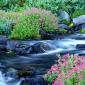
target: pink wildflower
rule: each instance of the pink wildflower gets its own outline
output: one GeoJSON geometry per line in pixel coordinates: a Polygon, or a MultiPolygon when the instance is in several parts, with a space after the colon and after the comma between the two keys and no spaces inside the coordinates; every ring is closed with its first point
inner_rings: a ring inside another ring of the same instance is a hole
{"type": "Polygon", "coordinates": [[[84,77],[81,75],[79,76],[77,77],[81,79],[84,77]]]}

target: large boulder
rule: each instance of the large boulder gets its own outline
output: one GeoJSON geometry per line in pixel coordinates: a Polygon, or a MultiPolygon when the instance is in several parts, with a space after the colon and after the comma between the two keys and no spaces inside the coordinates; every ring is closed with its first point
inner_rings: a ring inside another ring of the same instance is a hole
{"type": "Polygon", "coordinates": [[[29,54],[31,50],[31,46],[30,46],[27,44],[15,41],[9,41],[8,44],[7,48],[12,51],[19,55],[22,55],[29,54]]]}
{"type": "Polygon", "coordinates": [[[85,23],[85,15],[82,15],[76,18],[73,18],[73,22],[76,26],[77,25],[85,23]]]}
{"type": "Polygon", "coordinates": [[[60,11],[59,14],[60,19],[64,20],[69,21],[71,20],[69,14],[65,11],[60,11]]]}
{"type": "Polygon", "coordinates": [[[33,78],[28,78],[22,81],[20,85],[48,85],[47,81],[43,80],[45,79],[40,76],[37,76],[33,78]]]}
{"type": "Polygon", "coordinates": [[[54,50],[56,48],[54,46],[48,43],[44,42],[39,42],[35,44],[32,46],[32,53],[43,53],[47,51],[54,50]]]}
{"type": "Polygon", "coordinates": [[[43,42],[37,42],[31,45],[29,44],[21,43],[13,44],[12,42],[12,46],[10,45],[12,47],[10,47],[12,51],[14,51],[16,54],[21,55],[26,55],[31,54],[42,53],[52,50],[56,49],[54,48],[56,47],[51,44],[46,42],[41,41],[43,42]]]}
{"type": "Polygon", "coordinates": [[[15,47],[14,51],[19,55],[22,55],[29,54],[32,49],[29,45],[23,44],[17,44],[15,47]]]}

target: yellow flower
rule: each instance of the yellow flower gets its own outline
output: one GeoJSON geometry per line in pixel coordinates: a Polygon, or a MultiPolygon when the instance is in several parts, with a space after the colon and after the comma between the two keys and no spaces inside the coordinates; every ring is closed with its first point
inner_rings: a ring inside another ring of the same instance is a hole
{"type": "Polygon", "coordinates": [[[69,26],[70,27],[74,26],[74,24],[72,23],[70,23],[69,26]]]}

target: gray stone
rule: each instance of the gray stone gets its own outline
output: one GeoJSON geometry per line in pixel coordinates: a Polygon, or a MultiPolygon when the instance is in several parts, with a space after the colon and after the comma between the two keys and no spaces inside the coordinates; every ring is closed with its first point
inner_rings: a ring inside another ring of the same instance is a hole
{"type": "Polygon", "coordinates": [[[82,24],[81,27],[83,29],[85,29],[85,24],[82,24]]]}
{"type": "Polygon", "coordinates": [[[62,29],[66,29],[67,31],[69,27],[65,24],[59,24],[59,28],[62,29]]]}
{"type": "Polygon", "coordinates": [[[77,44],[76,47],[76,49],[83,50],[85,50],[85,44],[77,44]]]}
{"type": "Polygon", "coordinates": [[[43,80],[45,79],[40,76],[37,76],[33,78],[28,78],[22,81],[20,85],[48,85],[47,81],[45,80],[43,80]]]}
{"type": "Polygon", "coordinates": [[[32,46],[32,53],[43,53],[47,51],[49,51],[55,49],[51,44],[43,42],[39,42],[35,44],[32,46]]]}
{"type": "Polygon", "coordinates": [[[65,11],[60,11],[59,16],[61,19],[66,19],[64,20],[70,21],[70,17],[68,13],[65,11]]]}
{"type": "Polygon", "coordinates": [[[76,18],[73,18],[73,22],[76,26],[77,25],[85,23],[85,15],[82,15],[76,18]]]}

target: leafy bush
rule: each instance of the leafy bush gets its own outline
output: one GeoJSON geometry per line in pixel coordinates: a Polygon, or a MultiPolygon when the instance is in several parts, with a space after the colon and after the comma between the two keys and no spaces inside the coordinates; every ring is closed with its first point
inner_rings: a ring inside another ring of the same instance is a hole
{"type": "Polygon", "coordinates": [[[11,26],[9,20],[8,20],[5,18],[0,18],[0,34],[8,34],[6,35],[10,34],[11,30],[11,26]]]}
{"type": "Polygon", "coordinates": [[[21,21],[17,23],[14,28],[10,37],[10,38],[17,39],[28,39],[26,38],[32,39],[30,38],[34,39],[33,38],[37,39],[35,38],[40,38],[39,31],[39,27],[38,20],[40,16],[38,15],[34,15],[32,14],[28,16],[22,16],[24,17],[20,20],[21,21]]]}
{"type": "Polygon", "coordinates": [[[49,71],[47,75],[47,80],[49,81],[50,79],[50,83],[53,85],[84,85],[85,83],[85,57],[84,56],[72,55],[67,54],[67,56],[66,54],[63,58],[62,56],[58,61],[58,64],[53,65],[49,71]],[[53,74],[54,76],[55,77],[52,76],[53,74]]]}
{"type": "Polygon", "coordinates": [[[80,33],[85,34],[85,28],[84,28],[80,30],[80,33]]]}
{"type": "Polygon", "coordinates": [[[81,15],[85,15],[85,11],[83,10],[76,10],[72,15],[73,18],[77,17],[81,15]]]}
{"type": "Polygon", "coordinates": [[[58,29],[58,33],[62,34],[66,34],[67,32],[68,31],[64,29],[60,29],[59,31],[58,29]]]}
{"type": "Polygon", "coordinates": [[[3,35],[4,34],[4,30],[2,29],[0,29],[0,35],[3,35]]]}
{"type": "Polygon", "coordinates": [[[22,15],[22,13],[16,12],[6,12],[4,16],[6,19],[10,20],[15,21],[15,22],[19,20],[22,15]]]}
{"type": "Polygon", "coordinates": [[[41,8],[52,11],[52,12],[56,14],[59,10],[65,10],[71,14],[74,14],[72,13],[76,10],[82,10],[82,12],[85,8],[85,1],[83,0],[41,0],[43,1],[39,0],[0,0],[0,8],[2,9],[16,11],[20,11],[33,7],[41,8]]]}
{"type": "Polygon", "coordinates": [[[56,30],[57,30],[58,25],[57,24],[57,19],[55,15],[54,17],[54,13],[53,15],[50,11],[43,10],[45,9],[37,8],[32,8],[29,10],[24,11],[24,15],[27,16],[31,14],[38,14],[40,16],[39,21],[40,28],[44,29],[44,31],[48,32],[52,32],[56,30]]]}
{"type": "Polygon", "coordinates": [[[58,26],[56,20],[56,18],[51,12],[44,10],[36,8],[32,8],[32,9],[25,11],[24,10],[24,14],[23,12],[24,18],[23,15],[21,19],[17,24],[16,22],[16,26],[15,26],[13,31],[11,35],[11,38],[18,39],[35,38],[39,38],[40,36],[39,32],[40,30],[41,29],[45,31],[46,32],[53,32],[58,30],[57,27],[58,26]]]}
{"type": "Polygon", "coordinates": [[[25,2],[25,1],[26,0],[0,0],[0,8],[7,11],[12,10],[16,7],[18,6],[16,5],[23,6],[25,2]]]}
{"type": "Polygon", "coordinates": [[[0,33],[4,34],[8,34],[7,35],[11,33],[11,29],[12,30],[14,25],[19,21],[20,17],[22,14],[21,13],[13,12],[7,12],[0,10],[0,29],[2,32],[0,33]]]}

